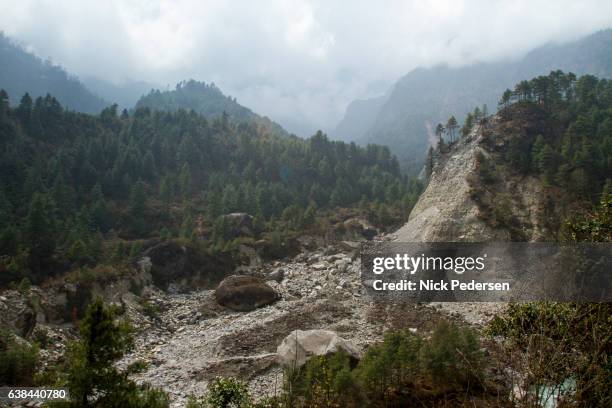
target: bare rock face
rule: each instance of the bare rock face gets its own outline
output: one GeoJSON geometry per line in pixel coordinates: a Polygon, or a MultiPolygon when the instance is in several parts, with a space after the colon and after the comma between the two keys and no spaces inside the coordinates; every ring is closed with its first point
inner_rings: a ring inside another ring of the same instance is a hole
{"type": "Polygon", "coordinates": [[[233,275],[224,279],[219,285],[215,292],[216,301],[223,306],[236,311],[250,311],[277,301],[281,297],[274,289],[257,277],[242,275],[233,275]]]}
{"type": "Polygon", "coordinates": [[[395,233],[397,240],[405,242],[455,242],[459,241],[472,242],[503,241],[546,241],[545,219],[542,214],[545,202],[541,183],[536,178],[517,176],[509,170],[501,168],[497,170],[496,180],[491,185],[486,185],[476,176],[479,172],[479,161],[485,160],[494,164],[500,159],[490,135],[495,132],[495,123],[492,132],[477,125],[470,135],[455,142],[450,153],[446,153],[440,157],[435,165],[428,185],[411,212],[407,223],[395,233]],[[475,201],[476,196],[480,202],[475,201]]]}
{"type": "Polygon", "coordinates": [[[36,323],[36,313],[28,302],[27,297],[14,290],[8,290],[0,295],[0,328],[7,328],[17,335],[25,337],[32,331],[36,323]]]}
{"type": "Polygon", "coordinates": [[[351,342],[340,337],[336,332],[327,330],[295,330],[284,339],[277,349],[277,358],[279,363],[287,367],[300,367],[309,359],[314,356],[324,356],[336,353],[341,350],[345,351],[350,357],[356,360],[361,359],[362,355],[359,349],[351,342]]]}
{"type": "Polygon", "coordinates": [[[408,222],[396,232],[397,239],[404,242],[469,241],[508,240],[503,231],[495,231],[486,225],[478,216],[478,208],[475,202],[470,198],[470,188],[467,177],[476,165],[476,153],[479,149],[477,136],[473,135],[475,137],[459,141],[453,154],[443,158],[436,164],[428,186],[411,212],[408,222]]]}

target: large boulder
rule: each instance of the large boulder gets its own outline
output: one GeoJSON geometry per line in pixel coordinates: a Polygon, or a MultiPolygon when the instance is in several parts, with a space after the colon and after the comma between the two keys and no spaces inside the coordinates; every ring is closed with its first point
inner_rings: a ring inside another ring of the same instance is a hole
{"type": "Polygon", "coordinates": [[[352,359],[357,360],[361,359],[362,355],[359,349],[351,342],[342,338],[335,332],[327,330],[295,330],[284,339],[277,349],[277,354],[278,362],[286,367],[300,367],[309,359],[314,356],[324,356],[336,353],[341,350],[345,351],[352,359]]]}
{"type": "Polygon", "coordinates": [[[228,273],[236,266],[230,254],[208,254],[196,246],[189,243],[176,240],[170,240],[159,243],[147,249],[136,262],[136,266],[144,273],[150,273],[154,284],[161,289],[167,290],[171,287],[179,291],[184,292],[198,288],[208,288],[213,287],[228,273]]]}
{"type": "Polygon", "coordinates": [[[224,279],[219,285],[215,292],[215,297],[218,303],[223,306],[238,311],[250,311],[277,301],[280,297],[276,291],[259,278],[253,276],[243,275],[233,275],[224,279]]]}

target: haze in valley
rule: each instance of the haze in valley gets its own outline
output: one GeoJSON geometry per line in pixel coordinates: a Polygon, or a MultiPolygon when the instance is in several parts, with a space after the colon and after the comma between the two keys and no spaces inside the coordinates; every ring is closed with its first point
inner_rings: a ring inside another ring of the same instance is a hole
{"type": "Polygon", "coordinates": [[[215,83],[225,92],[256,112],[271,117],[290,131],[305,137],[320,128],[329,131],[336,126],[350,101],[384,94],[399,77],[417,67],[427,67],[442,63],[457,66],[474,63],[517,59],[534,48],[552,42],[567,42],[612,26],[612,3],[608,1],[541,1],[439,0],[435,1],[333,2],[312,0],[290,1],[240,2],[187,0],[119,1],[0,1],[0,28],[30,51],[59,65],[83,79],[100,79],[120,84],[130,81],[145,81],[164,89],[188,78],[215,83]]]}

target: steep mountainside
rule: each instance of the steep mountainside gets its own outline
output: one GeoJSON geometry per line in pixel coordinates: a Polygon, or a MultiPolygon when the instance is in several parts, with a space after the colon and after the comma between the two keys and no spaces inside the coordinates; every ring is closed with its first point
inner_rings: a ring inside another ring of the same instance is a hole
{"type": "Polygon", "coordinates": [[[460,121],[476,106],[487,104],[490,110],[495,110],[502,91],[523,79],[544,74],[557,69],[573,72],[578,75],[588,73],[607,78],[612,77],[612,30],[605,30],[573,43],[561,45],[549,45],[532,51],[521,60],[514,62],[485,63],[459,68],[440,66],[427,69],[415,69],[397,82],[385,103],[381,105],[378,100],[360,102],[363,107],[356,116],[353,108],[347,110],[347,114],[332,135],[343,140],[351,140],[365,144],[373,142],[390,146],[398,156],[404,168],[414,173],[420,170],[437,123],[444,123],[453,114],[460,121]],[[361,119],[374,117],[374,121],[361,119]]]}
{"type": "MultiPolygon", "coordinates": [[[[503,227],[495,228],[483,219],[481,209],[473,197],[474,188],[469,181],[478,170],[479,153],[489,158],[490,154],[483,145],[487,131],[484,127],[477,126],[468,137],[462,139],[447,153],[442,155],[435,165],[428,185],[410,214],[408,222],[395,233],[396,240],[406,242],[453,242],[458,241],[479,242],[512,241],[514,237],[510,229],[503,227]]],[[[542,184],[534,177],[517,178],[509,174],[504,174],[498,187],[507,199],[506,203],[520,221],[525,233],[524,238],[528,240],[540,240],[544,238],[538,211],[542,194],[542,184]]]]}
{"type": "Polygon", "coordinates": [[[0,32],[0,89],[4,89],[8,94],[12,103],[17,103],[22,96],[27,92],[33,97],[44,96],[48,94],[54,95],[66,108],[87,113],[99,113],[108,103],[88,90],[77,78],[72,76],[60,67],[48,61],[44,61],[15,44],[0,32]]]}
{"type": "Polygon", "coordinates": [[[371,128],[376,120],[377,114],[388,99],[388,95],[380,97],[362,100],[356,100],[352,102],[347,106],[345,115],[343,119],[337,126],[334,131],[334,137],[343,140],[356,140],[357,135],[361,135],[365,129],[371,128]]]}
{"type": "Polygon", "coordinates": [[[573,239],[568,233],[566,221],[580,213],[590,211],[594,204],[608,196],[612,189],[612,82],[589,75],[578,77],[555,70],[548,76],[539,76],[529,81],[522,81],[514,88],[518,90],[512,99],[507,93],[502,107],[497,115],[485,118],[461,139],[448,143],[441,139],[436,149],[431,151],[426,168],[430,176],[429,184],[410,214],[409,221],[398,233],[398,239],[405,241],[536,241],[573,239]]]}

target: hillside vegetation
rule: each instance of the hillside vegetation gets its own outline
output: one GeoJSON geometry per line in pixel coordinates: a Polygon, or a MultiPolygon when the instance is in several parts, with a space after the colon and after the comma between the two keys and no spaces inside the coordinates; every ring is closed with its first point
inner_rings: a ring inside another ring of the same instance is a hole
{"type": "Polygon", "coordinates": [[[289,135],[281,126],[266,117],[259,116],[250,109],[239,104],[236,99],[226,95],[213,83],[208,84],[193,80],[189,80],[178,83],[174,90],[161,91],[153,90],[140,98],[136,104],[136,109],[143,108],[159,111],[175,112],[180,109],[188,111],[193,111],[209,119],[222,115],[227,115],[229,119],[235,122],[249,122],[256,123],[267,131],[282,135],[289,135]]]}
{"type": "Polygon", "coordinates": [[[373,145],[363,148],[340,142],[331,142],[320,132],[308,140],[271,134],[255,123],[233,123],[225,113],[210,120],[192,111],[160,112],[144,108],[118,114],[115,104],[96,116],[66,111],[52,95],[34,100],[26,93],[17,107],[9,107],[6,92],[0,98],[0,139],[2,180],[0,186],[0,243],[2,284],[28,277],[35,281],[75,267],[92,266],[114,257],[124,258],[139,251],[128,247],[141,239],[182,237],[210,248],[227,249],[233,237],[224,214],[243,211],[254,216],[254,228],[258,234],[272,232],[271,240],[279,245],[291,231],[304,231],[317,226],[317,217],[326,213],[338,214],[340,208],[358,207],[378,225],[389,225],[404,219],[418,195],[420,187],[400,174],[398,163],[387,148],[373,145]]]}
{"type": "Polygon", "coordinates": [[[569,216],[586,211],[612,191],[612,153],[612,81],[587,75],[577,78],[574,74],[555,71],[546,76],[541,76],[517,84],[513,91],[507,90],[500,101],[500,110],[496,123],[485,130],[482,146],[488,154],[477,157],[478,169],[470,180],[473,190],[473,197],[480,207],[482,216],[491,224],[513,229],[522,228],[516,218],[517,212],[503,206],[509,199],[500,188],[509,177],[520,179],[537,178],[541,186],[538,209],[539,221],[552,237],[562,238],[563,220],[569,216]]]}

